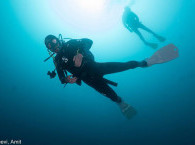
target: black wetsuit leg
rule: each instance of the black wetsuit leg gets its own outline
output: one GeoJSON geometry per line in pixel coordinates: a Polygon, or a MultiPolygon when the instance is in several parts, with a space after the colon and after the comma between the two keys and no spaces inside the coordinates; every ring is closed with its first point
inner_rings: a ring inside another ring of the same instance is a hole
{"type": "Polygon", "coordinates": [[[98,76],[99,77],[95,76],[89,76],[91,77],[86,77],[82,79],[86,84],[90,86],[103,95],[109,98],[113,101],[119,103],[122,101],[121,99],[109,85],[108,87],[108,85],[104,80],[103,78],[98,76]]]}
{"type": "Polygon", "coordinates": [[[100,93],[109,98],[113,101],[119,103],[122,101],[121,99],[115,92],[107,83],[103,78],[103,75],[120,72],[130,69],[133,69],[137,67],[146,67],[147,65],[146,61],[140,61],[142,62],[134,61],[131,61],[127,62],[117,62],[99,63],[96,62],[89,68],[85,70],[89,72],[87,73],[83,73],[82,78],[82,79],[85,83],[93,88],[100,93]]]}
{"type": "Polygon", "coordinates": [[[100,73],[102,75],[104,75],[114,73],[125,71],[129,69],[133,69],[139,67],[145,67],[147,66],[147,62],[145,61],[130,61],[126,62],[114,62],[100,63],[96,63],[96,66],[99,74],[100,73]]]}

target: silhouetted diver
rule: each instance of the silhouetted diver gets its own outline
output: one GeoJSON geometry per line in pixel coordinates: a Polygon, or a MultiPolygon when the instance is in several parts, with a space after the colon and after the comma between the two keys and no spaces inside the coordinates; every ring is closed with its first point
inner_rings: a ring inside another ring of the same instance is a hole
{"type": "Polygon", "coordinates": [[[138,29],[140,28],[154,35],[158,40],[162,42],[165,41],[165,38],[161,36],[158,35],[148,28],[142,24],[139,20],[138,16],[133,12],[132,12],[130,8],[126,6],[124,9],[124,12],[122,18],[123,25],[131,32],[135,32],[140,38],[144,43],[144,44],[149,46],[153,48],[157,48],[159,46],[155,43],[151,43],[146,41],[138,29]]]}

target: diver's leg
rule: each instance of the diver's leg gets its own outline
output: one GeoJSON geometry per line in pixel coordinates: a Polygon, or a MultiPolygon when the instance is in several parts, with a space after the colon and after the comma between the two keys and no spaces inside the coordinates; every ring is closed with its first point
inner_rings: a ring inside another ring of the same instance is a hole
{"type": "Polygon", "coordinates": [[[141,23],[140,22],[139,28],[141,28],[146,31],[154,35],[154,36],[158,35],[155,33],[150,29],[141,23]]]}
{"type": "Polygon", "coordinates": [[[146,45],[151,47],[155,49],[156,48],[159,46],[155,43],[151,43],[146,41],[138,29],[135,29],[134,31],[140,38],[144,43],[146,45]]]}
{"type": "Polygon", "coordinates": [[[100,93],[109,98],[113,101],[116,102],[120,109],[122,113],[127,119],[131,119],[132,117],[136,115],[136,110],[130,105],[123,101],[122,100],[114,91],[111,87],[109,87],[105,81],[101,78],[94,78],[89,80],[87,77],[87,81],[85,78],[83,81],[90,86],[100,93]]]}
{"type": "Polygon", "coordinates": [[[146,67],[147,65],[146,61],[130,61],[126,62],[114,62],[100,63],[96,63],[96,67],[97,67],[99,73],[103,75],[108,74],[120,72],[130,69],[133,69],[139,67],[146,67]]]}
{"type": "Polygon", "coordinates": [[[122,101],[121,99],[109,85],[108,87],[108,84],[102,79],[104,78],[98,77],[100,78],[96,78],[92,77],[94,78],[89,79],[91,78],[83,79],[83,80],[86,84],[90,86],[103,95],[109,98],[113,101],[117,103],[121,103],[122,101]]]}
{"type": "Polygon", "coordinates": [[[147,45],[147,43],[145,39],[138,29],[133,29],[133,30],[140,38],[144,43],[145,44],[147,45]]]}
{"type": "Polygon", "coordinates": [[[141,23],[140,22],[139,28],[141,28],[146,31],[154,35],[158,40],[162,42],[166,40],[165,38],[157,34],[147,27],[141,23]]]}

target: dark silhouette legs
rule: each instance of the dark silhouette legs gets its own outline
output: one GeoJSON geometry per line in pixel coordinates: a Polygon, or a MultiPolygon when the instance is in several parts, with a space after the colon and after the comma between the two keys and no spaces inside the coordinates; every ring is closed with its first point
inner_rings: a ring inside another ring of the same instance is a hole
{"type": "Polygon", "coordinates": [[[154,43],[147,42],[143,36],[138,29],[134,29],[133,31],[137,34],[144,43],[146,45],[155,49],[156,48],[158,47],[158,44],[154,43]]]}
{"type": "Polygon", "coordinates": [[[137,26],[130,29],[133,30],[139,37],[144,43],[146,45],[150,47],[155,49],[156,47],[157,49],[158,45],[157,43],[153,43],[147,42],[143,36],[138,29],[139,28],[140,28],[152,34],[153,34],[154,38],[155,37],[161,42],[165,41],[165,38],[159,35],[158,35],[148,28],[142,24],[141,23],[137,26]]]}
{"type": "Polygon", "coordinates": [[[141,28],[146,31],[154,35],[154,37],[156,37],[159,41],[164,42],[165,40],[165,38],[159,35],[158,35],[151,30],[149,28],[142,24],[141,23],[139,28],[141,28]]]}
{"type": "Polygon", "coordinates": [[[116,73],[124,71],[131,69],[134,69],[138,67],[147,67],[147,62],[145,61],[130,61],[126,62],[110,62],[100,63],[96,62],[96,66],[98,74],[104,75],[109,74],[116,73]]]}

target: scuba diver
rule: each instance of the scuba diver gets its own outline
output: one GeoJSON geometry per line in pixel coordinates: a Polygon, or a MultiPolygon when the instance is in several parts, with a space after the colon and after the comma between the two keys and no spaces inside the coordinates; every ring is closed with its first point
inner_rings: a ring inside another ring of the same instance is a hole
{"type": "Polygon", "coordinates": [[[140,28],[150,33],[160,41],[163,42],[165,41],[165,38],[161,36],[158,35],[148,28],[142,24],[139,20],[138,16],[133,12],[132,12],[130,8],[126,6],[124,9],[124,14],[123,12],[122,20],[124,27],[128,29],[131,32],[135,32],[140,38],[144,43],[146,45],[155,49],[156,48],[158,47],[158,44],[154,43],[147,42],[138,29],[140,28]]]}
{"type": "Polygon", "coordinates": [[[109,74],[120,72],[130,69],[133,69],[139,67],[147,67],[159,63],[163,63],[175,59],[178,55],[178,51],[173,49],[177,48],[171,43],[168,50],[167,47],[163,48],[158,51],[151,57],[145,60],[141,61],[116,62],[108,62],[104,63],[96,62],[93,55],[90,50],[93,43],[93,41],[89,39],[85,38],[81,39],[72,39],[66,42],[59,38],[53,35],[48,35],[45,39],[45,44],[47,48],[50,55],[45,61],[52,57],[55,65],[55,69],[54,71],[48,73],[50,76],[50,78],[54,78],[56,75],[55,71],[56,70],[59,78],[62,84],[71,84],[76,83],[80,86],[82,81],[103,95],[109,98],[118,105],[122,112],[124,116],[125,116],[129,119],[136,114],[136,110],[131,106],[122,100],[109,85],[117,86],[117,83],[111,81],[104,78],[104,75],[109,74]]]}

